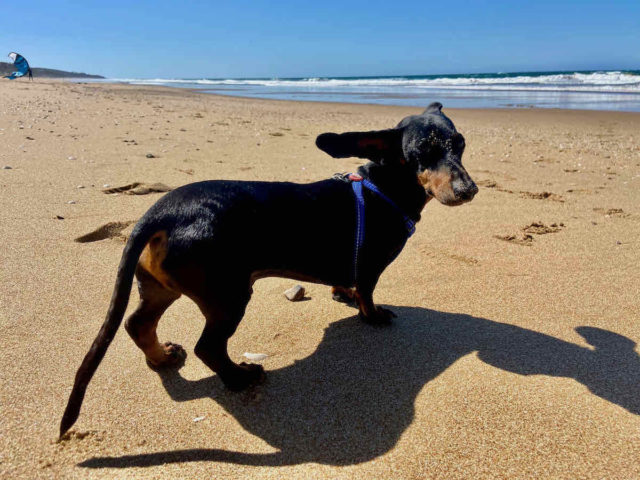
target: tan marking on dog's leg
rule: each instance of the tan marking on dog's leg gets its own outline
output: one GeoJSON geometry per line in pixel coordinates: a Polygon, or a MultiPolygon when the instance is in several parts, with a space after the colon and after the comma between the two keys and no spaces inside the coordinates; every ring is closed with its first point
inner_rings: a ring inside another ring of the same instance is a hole
{"type": "Polygon", "coordinates": [[[177,364],[184,360],[186,355],[181,346],[168,342],[163,344],[159,343],[156,331],[159,320],[168,307],[181,295],[177,292],[167,289],[139,264],[136,273],[140,295],[140,302],[137,308],[125,323],[125,328],[138,347],[143,351],[149,364],[153,366],[165,366],[177,364]]]}
{"type": "Polygon", "coordinates": [[[370,295],[364,295],[357,291],[354,292],[354,297],[359,308],[361,314],[365,317],[372,317],[376,312],[376,308],[372,298],[370,295]]]}
{"type": "Polygon", "coordinates": [[[354,301],[355,295],[355,291],[353,288],[349,288],[337,286],[331,288],[332,298],[337,301],[345,303],[350,303],[354,301]]]}
{"type": "Polygon", "coordinates": [[[392,311],[375,305],[373,298],[373,291],[375,287],[375,283],[360,283],[355,291],[355,300],[358,305],[360,318],[366,322],[371,324],[382,325],[389,324],[391,320],[395,315],[392,311]]]}
{"type": "Polygon", "coordinates": [[[138,264],[156,280],[166,288],[170,290],[177,290],[175,284],[167,272],[163,269],[162,265],[167,255],[167,247],[168,241],[166,231],[159,231],[152,236],[143,251],[139,259],[138,264]]]}

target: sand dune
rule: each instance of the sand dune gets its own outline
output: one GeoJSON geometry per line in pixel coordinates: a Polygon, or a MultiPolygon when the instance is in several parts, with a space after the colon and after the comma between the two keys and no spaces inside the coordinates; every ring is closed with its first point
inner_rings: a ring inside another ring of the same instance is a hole
{"type": "Polygon", "coordinates": [[[295,282],[277,278],[259,281],[244,319],[229,348],[237,361],[245,351],[266,353],[267,381],[249,392],[231,393],[191,352],[205,321],[189,299],[180,299],[164,316],[159,328],[161,339],[183,344],[190,354],[180,371],[153,372],[124,331],[119,332],[89,388],[80,418],[69,440],[55,444],[59,422],[77,368],[104,318],[123,244],[135,220],[169,188],[204,179],[228,178],[309,182],[358,168],[360,159],[333,159],[314,148],[314,138],[321,132],[387,128],[420,109],[359,105],[283,102],[221,97],[168,88],[40,82],[0,82],[0,241],[1,422],[0,429],[0,474],[1,478],[640,478],[640,313],[640,114],[543,110],[445,110],[468,141],[464,164],[482,189],[472,203],[454,209],[430,202],[404,252],[381,278],[375,298],[399,315],[388,329],[360,324],[351,307],[333,302],[327,286],[306,284],[308,302],[288,303],[281,293],[295,282]]]}

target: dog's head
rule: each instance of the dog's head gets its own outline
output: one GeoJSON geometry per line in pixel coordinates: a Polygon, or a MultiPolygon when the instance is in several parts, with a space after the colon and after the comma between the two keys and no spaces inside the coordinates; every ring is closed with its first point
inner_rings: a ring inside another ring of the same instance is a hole
{"type": "Polygon", "coordinates": [[[479,190],[463,166],[461,160],[465,145],[464,139],[447,116],[442,113],[442,105],[438,102],[430,104],[422,114],[406,117],[393,129],[365,132],[350,132],[341,134],[323,133],[316,138],[316,146],[335,158],[355,157],[364,158],[383,165],[405,165],[415,172],[417,180],[425,189],[428,195],[447,205],[454,206],[470,201],[479,190]]]}

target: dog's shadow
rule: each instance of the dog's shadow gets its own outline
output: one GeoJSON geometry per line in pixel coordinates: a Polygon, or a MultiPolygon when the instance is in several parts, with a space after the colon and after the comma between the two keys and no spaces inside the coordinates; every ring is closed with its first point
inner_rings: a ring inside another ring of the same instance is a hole
{"type": "Polygon", "coordinates": [[[212,449],[192,449],[113,457],[91,458],[79,465],[91,468],[120,468],[192,461],[212,461],[254,465],[287,465],[313,462],[336,465],[355,464],[373,459],[391,450],[414,417],[414,400],[421,389],[464,355],[477,352],[479,358],[497,368],[523,375],[542,375],[572,378],[583,384],[594,394],[640,416],[640,357],[634,350],[635,342],[613,332],[591,327],[579,327],[575,330],[594,348],[587,348],[527,329],[461,314],[444,313],[420,308],[396,307],[393,311],[399,316],[389,328],[377,328],[364,324],[355,317],[345,318],[330,325],[317,349],[312,355],[284,368],[267,372],[268,380],[251,394],[236,394],[226,391],[216,376],[189,382],[176,371],[161,373],[163,385],[174,400],[181,401],[210,397],[224,407],[247,430],[278,450],[270,454],[255,454],[212,449]]]}

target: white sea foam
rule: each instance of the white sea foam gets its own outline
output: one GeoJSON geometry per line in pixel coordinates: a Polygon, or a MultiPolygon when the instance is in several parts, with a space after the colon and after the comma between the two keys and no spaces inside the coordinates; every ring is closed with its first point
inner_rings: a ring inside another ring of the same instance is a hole
{"type": "Polygon", "coordinates": [[[530,91],[576,91],[612,93],[640,93],[640,75],[617,71],[577,73],[562,73],[558,74],[505,76],[498,74],[494,76],[444,76],[432,78],[406,77],[337,78],[269,79],[165,79],[161,78],[151,79],[110,79],[134,84],[195,86],[204,87],[209,86],[213,87],[246,86],[275,88],[282,87],[320,90],[325,89],[370,89],[374,91],[388,91],[392,89],[398,91],[434,89],[530,91]]]}

